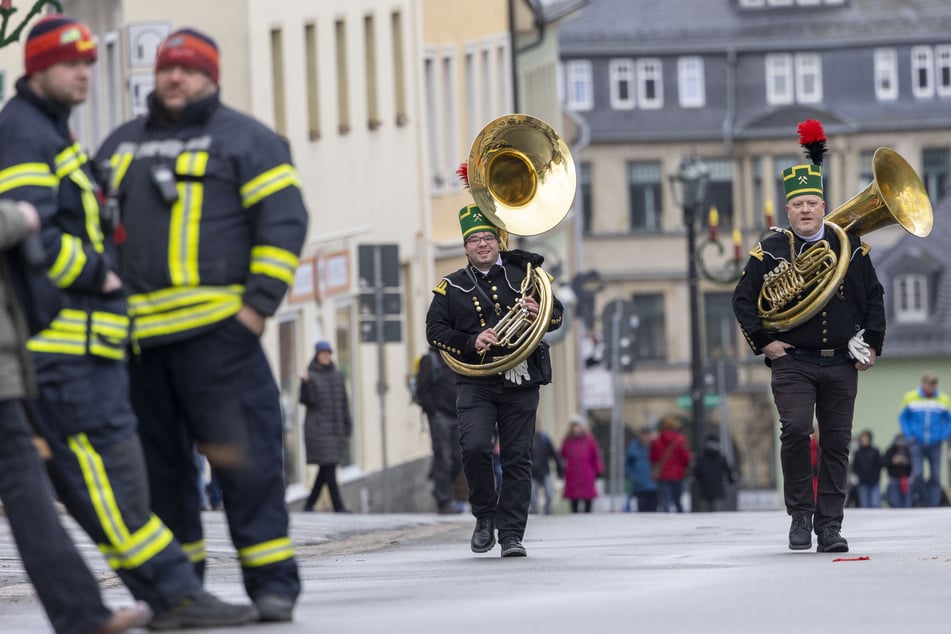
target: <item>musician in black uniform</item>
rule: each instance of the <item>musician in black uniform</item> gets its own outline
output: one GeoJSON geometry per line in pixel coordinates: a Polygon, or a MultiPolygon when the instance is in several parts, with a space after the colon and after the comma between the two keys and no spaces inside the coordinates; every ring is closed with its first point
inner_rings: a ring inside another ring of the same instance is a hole
{"type": "MultiPolygon", "coordinates": [[[[503,557],[526,556],[526,550],[521,544],[527,520],[531,490],[531,454],[540,386],[551,382],[551,368],[547,345],[542,341],[528,359],[501,374],[479,377],[457,374],[456,402],[463,467],[468,484],[471,509],[477,521],[470,545],[473,552],[489,552],[496,543],[496,527],[503,557]],[[501,495],[496,494],[492,463],[493,435],[498,428],[502,474],[501,495]]],[[[540,255],[520,250],[505,251],[504,234],[486,218],[475,204],[461,209],[459,215],[468,265],[440,280],[433,290],[434,295],[427,316],[427,339],[431,345],[468,364],[479,364],[499,355],[497,334],[493,327],[517,302],[528,265],[541,266],[543,259],[540,255]]],[[[548,330],[554,330],[561,326],[563,305],[553,296],[553,309],[548,330]]],[[[539,310],[537,297],[524,297],[523,305],[532,317],[537,317],[539,310]]]]}
{"type": "MultiPolygon", "coordinates": [[[[848,543],[840,533],[848,484],[848,456],[858,372],[870,369],[881,352],[886,327],[882,288],[871,261],[868,248],[858,237],[845,234],[849,240],[847,272],[831,298],[814,316],[783,332],[764,328],[756,306],[768,272],[775,275],[778,267],[787,267],[826,241],[833,254],[840,255],[840,241],[829,225],[824,223],[825,205],[823,198],[821,160],[826,141],[818,121],[800,123],[800,140],[814,164],[797,165],[782,171],[791,233],[777,229],[754,248],[734,292],[733,307],[745,337],[755,354],[764,354],[772,372],[771,388],[780,419],[781,460],[786,510],[792,517],[788,548],[799,551],[811,548],[813,529],[818,537],[817,552],[848,552],[848,543]],[[819,431],[819,458],[817,491],[813,492],[810,441],[815,416],[819,431]],[[803,125],[818,124],[818,132],[811,136],[803,136],[803,125]]],[[[802,294],[789,300],[789,306],[803,299],[802,294]]]]}

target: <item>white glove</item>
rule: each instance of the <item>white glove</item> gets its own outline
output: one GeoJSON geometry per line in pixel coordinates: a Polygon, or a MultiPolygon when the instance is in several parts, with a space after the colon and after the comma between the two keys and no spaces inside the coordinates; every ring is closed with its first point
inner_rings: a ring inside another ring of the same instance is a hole
{"type": "Polygon", "coordinates": [[[528,380],[530,376],[527,366],[527,361],[523,360],[518,364],[504,373],[505,379],[517,385],[521,385],[523,380],[528,380]]]}
{"type": "Polygon", "coordinates": [[[848,341],[849,356],[854,359],[864,364],[870,360],[870,348],[863,339],[864,329],[862,329],[848,341]]]}

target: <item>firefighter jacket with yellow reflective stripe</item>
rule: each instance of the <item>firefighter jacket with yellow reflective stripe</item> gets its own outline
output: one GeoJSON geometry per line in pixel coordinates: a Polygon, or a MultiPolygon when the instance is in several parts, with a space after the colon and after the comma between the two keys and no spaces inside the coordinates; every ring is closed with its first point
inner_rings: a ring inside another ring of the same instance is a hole
{"type": "Polygon", "coordinates": [[[40,238],[45,256],[45,264],[36,267],[16,266],[18,291],[28,318],[32,335],[27,347],[35,353],[40,381],[52,380],[48,372],[55,373],[65,357],[73,359],[90,355],[117,360],[124,360],[129,327],[125,300],[121,292],[105,295],[101,291],[107,271],[116,270],[115,247],[101,223],[100,192],[94,181],[91,163],[70,132],[68,125],[69,107],[52,102],[34,93],[25,78],[16,83],[17,93],[0,112],[0,198],[29,201],[37,208],[41,219],[40,238]]]}
{"type": "Polygon", "coordinates": [[[189,105],[175,122],[166,117],[154,94],[149,98],[149,115],[128,122],[111,134],[96,155],[97,175],[110,201],[116,201],[126,239],[120,246],[120,273],[129,291],[129,308],[135,345],[145,348],[194,336],[235,315],[244,303],[264,315],[273,315],[293,280],[308,221],[297,174],[286,142],[259,122],[220,103],[218,93],[189,105]]]}

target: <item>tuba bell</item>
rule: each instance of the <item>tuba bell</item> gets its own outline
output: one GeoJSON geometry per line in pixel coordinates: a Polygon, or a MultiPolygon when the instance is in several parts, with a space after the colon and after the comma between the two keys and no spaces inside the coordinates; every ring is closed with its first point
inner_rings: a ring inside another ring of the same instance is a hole
{"type": "Polygon", "coordinates": [[[757,308],[763,328],[780,332],[788,331],[809,320],[825,306],[842,282],[847,272],[850,256],[849,235],[862,236],[889,225],[897,224],[917,238],[930,235],[933,223],[932,206],[921,180],[908,163],[894,150],[883,147],[876,149],[872,159],[873,181],[867,188],[826,216],[824,225],[838,236],[840,247],[837,255],[824,239],[797,258],[793,248],[794,237],[790,230],[782,230],[790,240],[790,263],[783,262],[767,275],[760,292],[757,308]]]}
{"type": "MultiPolygon", "coordinates": [[[[505,234],[529,236],[545,233],[559,224],[568,213],[575,194],[576,180],[574,161],[566,144],[545,121],[524,114],[508,114],[491,121],[476,136],[471,146],[467,164],[467,175],[470,192],[480,210],[505,234]]],[[[485,376],[504,373],[528,358],[539,344],[547,331],[554,305],[549,275],[542,268],[528,265],[518,300],[494,327],[499,341],[486,355],[481,363],[466,364],[443,350],[440,354],[453,371],[468,376],[485,376]],[[538,315],[533,321],[522,304],[523,298],[537,294],[539,307],[538,315]]]]}

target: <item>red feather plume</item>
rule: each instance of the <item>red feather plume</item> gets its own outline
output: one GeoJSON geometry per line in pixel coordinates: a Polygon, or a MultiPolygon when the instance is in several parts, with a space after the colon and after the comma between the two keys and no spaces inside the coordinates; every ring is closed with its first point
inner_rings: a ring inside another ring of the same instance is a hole
{"type": "Polygon", "coordinates": [[[799,143],[804,148],[805,154],[815,165],[821,166],[827,147],[826,143],[827,139],[820,121],[811,119],[800,122],[797,127],[797,131],[799,135],[799,143]]]}
{"type": "Polygon", "coordinates": [[[799,137],[799,144],[806,145],[813,143],[827,141],[821,122],[817,120],[806,120],[798,124],[797,130],[799,137]]]}
{"type": "Polygon", "coordinates": [[[467,189],[469,188],[468,171],[468,167],[466,162],[462,162],[456,172],[456,173],[459,178],[467,189]]]}

